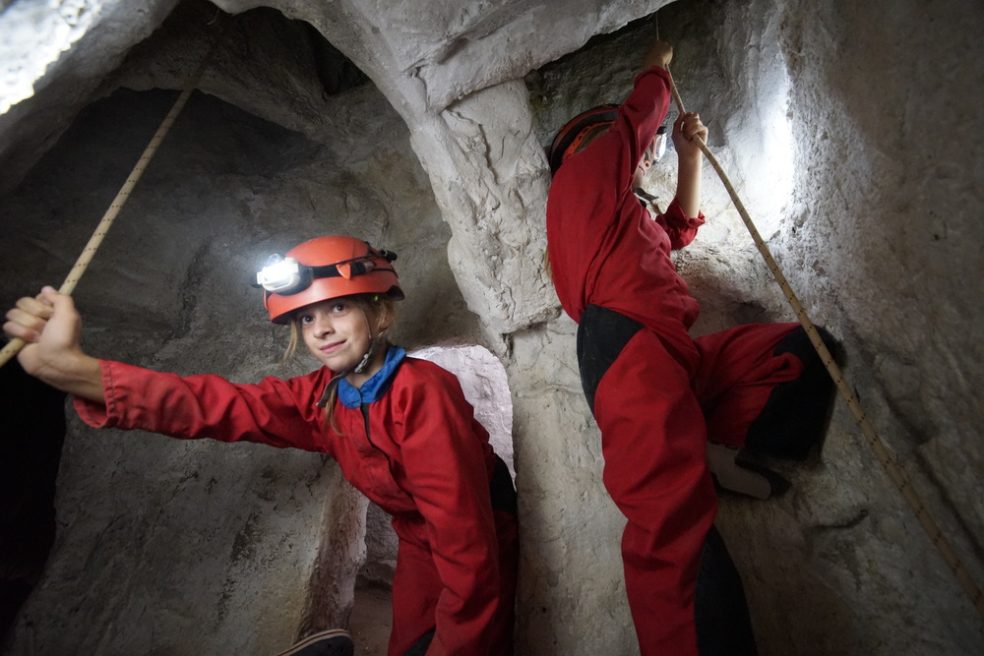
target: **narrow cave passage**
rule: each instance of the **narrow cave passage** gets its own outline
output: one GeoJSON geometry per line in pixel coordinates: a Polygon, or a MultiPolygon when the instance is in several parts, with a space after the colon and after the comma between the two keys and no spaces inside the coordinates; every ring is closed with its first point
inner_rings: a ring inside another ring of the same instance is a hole
{"type": "MultiPolygon", "coordinates": [[[[303,373],[311,362],[280,363],[286,334],[268,323],[249,281],[263,258],[314,234],[346,231],[393,250],[407,292],[393,340],[414,349],[432,344],[481,345],[502,363],[511,397],[507,450],[515,450],[523,557],[516,644],[524,654],[636,653],[618,546],[624,519],[604,492],[600,439],[579,381],[574,323],[560,311],[542,264],[544,203],[549,180],[540,150],[571,112],[625,97],[641,55],[657,31],[676,47],[672,70],[689,108],[701,112],[716,151],[808,311],[845,343],[850,383],[977,581],[984,581],[979,439],[984,352],[971,327],[980,323],[980,200],[982,12],[965,0],[811,4],[805,0],[714,0],[420,3],[412,13],[388,6],[371,13],[341,11],[348,4],[221,1],[218,6],[234,15],[223,46],[77,291],[87,347],[102,355],[185,373],[216,370],[238,382],[303,373]]],[[[88,430],[69,411],[54,517],[46,507],[41,524],[57,528],[52,554],[35,591],[8,633],[5,649],[107,653],[277,652],[320,614],[345,623],[353,584],[369,615],[351,620],[380,633],[390,555],[385,545],[386,516],[349,491],[335,465],[311,454],[88,430]],[[343,591],[312,605],[318,564],[334,558],[343,591]]],[[[761,654],[960,654],[981,652],[980,620],[862,440],[845,408],[838,404],[822,453],[805,463],[766,462],[793,483],[787,495],[763,502],[724,496],[716,520],[743,575],[761,654]]],[[[53,23],[67,54],[0,116],[1,297],[6,303],[64,275],[171,101],[206,51],[217,9],[205,1],[150,0],[136,13],[115,0],[61,4],[53,23]]],[[[739,324],[793,319],[713,173],[705,168],[703,210],[708,219],[694,245],[675,255],[675,264],[702,308],[695,336],[739,324]]],[[[652,193],[665,203],[675,183],[672,149],[650,177],[652,193]]],[[[31,0],[10,0],[0,12],[0,32],[31,0]]]]}

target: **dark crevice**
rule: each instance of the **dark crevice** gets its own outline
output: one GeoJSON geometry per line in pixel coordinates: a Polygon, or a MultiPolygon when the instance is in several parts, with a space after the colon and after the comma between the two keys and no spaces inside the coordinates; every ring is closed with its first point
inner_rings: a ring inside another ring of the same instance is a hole
{"type": "Polygon", "coordinates": [[[914,455],[920,471],[926,478],[937,494],[942,505],[957,524],[962,536],[970,547],[977,562],[984,563],[984,546],[966,519],[961,511],[961,504],[953,499],[944,482],[936,475],[936,471],[922,452],[916,451],[914,455]]]}
{"type": "Polygon", "coordinates": [[[213,74],[227,67],[237,68],[244,67],[260,70],[273,61],[290,62],[284,71],[284,83],[290,84],[292,75],[302,74],[305,70],[319,80],[325,97],[338,94],[368,83],[368,77],[340,51],[329,43],[315,27],[306,21],[287,18],[281,11],[263,6],[230,17],[207,0],[186,0],[179,4],[150,37],[132,47],[121,70],[131,66],[140,69],[168,66],[173,69],[175,60],[189,67],[187,75],[205,54],[214,39],[220,38],[210,65],[213,74]],[[220,19],[229,23],[228,29],[223,30],[220,19]]]}
{"type": "Polygon", "coordinates": [[[209,268],[208,259],[211,243],[206,241],[197,249],[181,283],[179,293],[181,300],[181,306],[178,313],[175,327],[169,339],[179,339],[187,336],[191,330],[198,303],[198,298],[195,290],[200,289],[202,285],[202,281],[206,279],[209,268]]]}
{"type": "MultiPolygon", "coordinates": [[[[47,557],[55,538],[55,485],[65,433],[64,394],[27,375],[16,360],[0,367],[0,470],[0,642],[11,625],[19,609],[40,579],[47,557]]],[[[0,346],[6,345],[6,340],[0,337],[0,346]]]]}
{"type": "Polygon", "coordinates": [[[853,515],[847,518],[828,523],[813,525],[806,530],[811,534],[818,535],[833,531],[849,530],[855,528],[867,519],[870,511],[866,508],[858,508],[853,515]]]}

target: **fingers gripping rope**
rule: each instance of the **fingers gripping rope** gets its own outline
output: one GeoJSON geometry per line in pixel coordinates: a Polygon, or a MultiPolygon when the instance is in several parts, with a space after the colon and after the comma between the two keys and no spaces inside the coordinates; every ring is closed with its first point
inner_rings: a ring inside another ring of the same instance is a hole
{"type": "MultiPolygon", "coordinates": [[[[704,142],[698,140],[698,145],[722,181],[752,238],[756,246],[783,292],[843,398],[853,414],[872,450],[884,467],[889,477],[900,491],[935,546],[981,615],[984,616],[984,595],[973,579],[899,464],[885,445],[866,416],[857,397],[845,382],[842,372],[792,289],[755,226],[722,167],[704,142]]],[[[674,81],[670,75],[671,92],[681,115],[685,113],[684,105],[674,81]]]]}
{"type": "MultiPolygon", "coordinates": [[[[209,50],[153,136],[102,218],[59,290],[63,294],[70,295],[89,265],[107,233],[152,159],[161,143],[197,86],[220,38],[216,38],[209,50]]],[[[23,340],[14,337],[0,352],[0,366],[4,365],[18,353],[25,344],[23,340]]],[[[219,36],[225,33],[223,29],[219,36]]]]}

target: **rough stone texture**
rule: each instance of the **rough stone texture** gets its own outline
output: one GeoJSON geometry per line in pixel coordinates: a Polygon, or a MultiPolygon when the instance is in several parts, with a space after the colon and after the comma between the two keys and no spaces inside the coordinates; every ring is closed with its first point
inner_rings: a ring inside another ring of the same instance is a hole
{"type": "MultiPolygon", "coordinates": [[[[984,581],[981,563],[984,516],[981,447],[977,426],[984,415],[984,405],[976,391],[984,381],[980,344],[974,328],[984,317],[979,301],[983,228],[974,211],[981,201],[981,155],[984,149],[979,110],[984,71],[978,63],[984,15],[972,2],[841,3],[805,12],[806,3],[792,2],[780,13],[782,46],[791,77],[797,164],[794,203],[775,245],[813,312],[823,312],[834,331],[844,336],[852,350],[852,376],[873,421],[910,476],[979,585],[984,581]],[[929,136],[925,119],[945,115],[946,127],[929,136]]],[[[857,652],[972,653],[982,650],[981,619],[969,612],[969,603],[882,472],[847,452],[833,452],[829,460],[842,470],[834,481],[866,482],[852,510],[846,503],[838,515],[860,519],[839,535],[834,531],[804,531],[808,545],[828,563],[837,580],[857,590],[859,608],[840,608],[832,618],[848,626],[857,652]],[[892,628],[880,637],[870,635],[865,627],[876,621],[892,628]]],[[[832,515],[816,528],[840,524],[832,515]]],[[[865,462],[872,459],[866,446],[859,448],[865,462]]]]}
{"type": "MultiPolygon", "coordinates": [[[[982,406],[972,390],[981,375],[973,333],[950,322],[974,325],[981,310],[969,300],[979,295],[979,276],[981,227],[966,208],[976,206],[981,139],[968,120],[938,141],[921,140],[912,116],[924,114],[925,88],[933,90],[940,112],[967,117],[981,98],[962,89],[979,89],[981,70],[965,54],[982,18],[968,3],[830,8],[820,13],[802,3],[743,2],[720,7],[709,3],[675,4],[660,13],[660,30],[679,45],[673,67],[689,109],[699,109],[711,128],[711,143],[814,319],[827,325],[849,346],[850,375],[870,414],[977,580],[981,581],[980,449],[966,431],[980,422],[982,406]],[[944,81],[909,60],[913,49],[949,72],[944,81]],[[927,172],[924,162],[940,161],[944,151],[963,161],[958,175],[949,157],[927,172]],[[944,44],[928,25],[937,25],[951,16],[944,44]],[[909,15],[909,19],[883,24],[886,15],[909,15]],[[947,230],[975,237],[949,241],[947,230]],[[789,172],[778,168],[785,160],[795,163],[789,172]]],[[[764,504],[726,498],[719,521],[745,579],[762,653],[830,654],[835,653],[974,653],[982,647],[981,620],[858,434],[845,408],[839,408],[822,460],[802,469],[772,462],[797,483],[788,498],[764,504]]],[[[792,318],[711,171],[705,175],[705,211],[711,219],[694,246],[678,256],[678,265],[704,307],[697,334],[742,321],[785,320],[792,318]]],[[[621,63],[656,25],[639,25],[527,77],[543,142],[571,113],[625,94],[634,70],[621,63]]],[[[658,170],[652,187],[664,199],[673,194],[658,170]]],[[[524,463],[525,440],[516,446],[524,463]]]]}
{"type": "Polygon", "coordinates": [[[4,76],[0,101],[0,156],[6,164],[4,174],[0,178],[0,190],[8,191],[53,144],[83,106],[104,75],[118,66],[129,48],[143,39],[169,14],[179,0],[149,0],[137,11],[116,0],[16,0],[0,14],[0,58],[4,63],[4,76]]]}
{"type": "Polygon", "coordinates": [[[544,327],[516,333],[513,339],[514,365],[508,369],[514,401],[517,477],[522,535],[519,628],[520,643],[532,654],[597,653],[630,654],[636,651],[635,638],[625,599],[618,539],[625,521],[602,489],[600,437],[584,399],[573,351],[576,326],[566,315],[544,327]]]}
{"type": "MultiPolygon", "coordinates": [[[[546,172],[540,147],[570,112],[623,96],[657,24],[643,21],[547,68],[549,61],[663,6],[665,2],[308,2],[276,0],[266,4],[314,27],[374,83],[327,95],[345,71],[301,25],[231,33],[201,87],[223,100],[304,135],[285,133],[200,96],[189,108],[213,108],[184,138],[212,152],[162,155],[126,211],[143,222],[111,234],[108,250],[126,252],[126,260],[99,260],[78,290],[92,347],[160,367],[221,371],[244,379],[285,370],[272,364],[273,331],[244,325],[256,305],[240,282],[255,264],[243,251],[283,248],[328,216],[408,254],[398,264],[418,281],[402,324],[417,342],[482,340],[504,360],[512,393],[523,554],[518,642],[521,655],[635,653],[622,582],[617,542],[623,521],[602,490],[599,439],[581,394],[573,351],[574,325],[561,315],[541,269],[546,172]],[[271,47],[285,34],[293,45],[290,57],[271,47]],[[423,172],[406,153],[406,128],[423,172]],[[228,123],[242,130],[233,139],[215,128],[228,123]],[[171,246],[176,228],[189,238],[171,246]]],[[[981,422],[980,271],[982,154],[982,11],[970,0],[809,4],[801,0],[684,0],[660,11],[658,30],[678,47],[673,69],[689,109],[699,110],[711,129],[711,144],[811,315],[843,339],[850,354],[848,373],[873,421],[906,468],[978,582],[983,582],[981,447],[974,429],[981,422]]],[[[335,505],[326,489],[304,505],[293,491],[333,474],[303,454],[265,456],[265,450],[164,441],[75,431],[62,469],[60,511],[67,521],[48,576],[26,611],[13,647],[23,654],[31,621],[96,654],[153,644],[178,654],[197,650],[171,641],[249,626],[252,651],[269,650],[291,636],[306,605],[298,583],[312,579],[316,530],[297,540],[305,554],[275,558],[281,518],[268,506],[293,503],[291,526],[323,526],[335,505]],[[136,645],[112,614],[128,590],[147,616],[163,616],[153,640],[136,645]],[[179,484],[199,464],[231,491],[224,504],[198,478],[179,484]],[[187,544],[173,540],[200,525],[215,531],[187,544]],[[270,603],[278,616],[258,625],[250,614],[270,603]],[[239,535],[257,535],[254,552],[234,550],[239,535]],[[273,462],[277,485],[255,482],[273,462]],[[117,536],[142,546],[135,560],[117,536]],[[108,485],[113,480],[128,483],[131,497],[108,485]],[[80,598],[76,612],[57,602],[80,598]]],[[[984,652],[982,622],[859,436],[844,408],[839,407],[822,457],[800,467],[770,463],[795,481],[787,497],[764,503],[725,498],[718,521],[744,576],[762,654],[967,654],[984,652]]],[[[36,93],[0,117],[0,189],[11,189],[89,100],[123,84],[140,89],[181,85],[204,52],[207,30],[187,29],[123,54],[158,24],[175,2],[143,2],[142,11],[78,0],[113,21],[92,26],[35,84],[36,93]]],[[[63,274],[103,208],[143,143],[157,119],[129,111],[125,118],[107,113],[89,143],[69,134],[2,203],[5,222],[2,297],[7,299],[63,274]]],[[[708,227],[677,263],[705,308],[695,333],[742,321],[787,320],[790,315],[710,169],[704,177],[708,227]]],[[[660,198],[672,196],[672,152],[651,181],[660,198]]],[[[163,115],[164,96],[113,94],[106,103],[151,103],[163,115]]],[[[236,13],[261,4],[223,0],[219,6],[236,13]]],[[[0,16],[2,34],[14,19],[19,0],[0,16]]]]}
{"type": "Polygon", "coordinates": [[[481,91],[445,111],[437,118],[427,118],[413,133],[413,145],[431,179],[437,201],[444,209],[444,216],[454,228],[448,257],[469,308],[484,318],[485,334],[497,344],[503,334],[556,316],[555,301],[542,265],[545,243],[543,208],[547,181],[542,166],[542,150],[533,135],[531,116],[527,109],[525,88],[517,81],[481,91]]]}

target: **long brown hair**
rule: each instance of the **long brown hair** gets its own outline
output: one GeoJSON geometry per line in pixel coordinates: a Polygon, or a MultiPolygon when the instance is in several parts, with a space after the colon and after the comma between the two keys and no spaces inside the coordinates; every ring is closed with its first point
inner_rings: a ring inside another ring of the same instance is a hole
{"type": "MultiPolygon", "coordinates": [[[[385,334],[395,321],[395,304],[393,299],[377,294],[366,294],[343,297],[345,301],[351,302],[363,311],[371,330],[371,336],[375,345],[375,353],[384,352],[389,344],[385,334]]],[[[303,330],[298,317],[300,310],[292,314],[289,321],[290,333],[289,341],[283,359],[287,361],[295,356],[299,345],[303,343],[303,330]]],[[[340,434],[334,416],[334,409],[337,396],[337,380],[331,384],[325,406],[325,425],[333,430],[336,434],[340,434]]]]}

